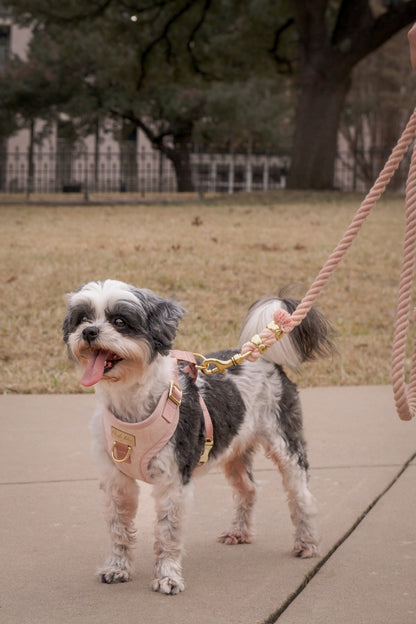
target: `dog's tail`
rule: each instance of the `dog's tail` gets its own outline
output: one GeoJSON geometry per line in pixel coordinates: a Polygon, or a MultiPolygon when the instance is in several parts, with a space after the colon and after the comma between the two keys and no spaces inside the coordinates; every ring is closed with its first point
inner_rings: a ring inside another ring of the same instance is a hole
{"type": "MultiPolygon", "coordinates": [[[[288,334],[278,341],[264,353],[262,357],[276,364],[284,365],[296,370],[303,362],[333,355],[336,350],[331,338],[332,331],[329,322],[317,309],[312,308],[303,321],[288,334]]],[[[254,303],[249,310],[240,332],[239,347],[250,340],[255,334],[259,334],[273,318],[273,314],[277,309],[282,308],[292,314],[300,301],[277,297],[266,297],[254,303]]]]}

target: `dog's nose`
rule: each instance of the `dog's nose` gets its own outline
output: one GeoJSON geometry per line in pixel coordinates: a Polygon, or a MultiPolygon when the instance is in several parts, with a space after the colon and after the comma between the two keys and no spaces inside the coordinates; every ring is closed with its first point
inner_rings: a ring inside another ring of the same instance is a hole
{"type": "Polygon", "coordinates": [[[83,339],[87,341],[89,345],[90,344],[96,340],[99,334],[99,329],[95,326],[90,326],[83,329],[82,334],[83,339]]]}

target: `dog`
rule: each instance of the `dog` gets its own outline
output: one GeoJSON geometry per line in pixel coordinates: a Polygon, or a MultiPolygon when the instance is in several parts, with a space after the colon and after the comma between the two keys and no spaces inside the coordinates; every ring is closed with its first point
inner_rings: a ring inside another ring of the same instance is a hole
{"type": "MultiPolygon", "coordinates": [[[[68,295],[66,317],[63,324],[63,337],[70,357],[82,371],[81,384],[95,387],[97,405],[91,424],[93,447],[100,471],[100,485],[104,493],[106,517],[111,539],[111,553],[97,574],[103,583],[125,582],[131,579],[133,569],[134,521],[138,505],[138,485],[132,454],[147,431],[143,427],[154,418],[155,408],[165,401],[172,412],[166,418],[157,416],[165,429],[150,455],[142,456],[139,474],[152,484],[156,510],[155,543],[155,560],[152,589],[165,594],[177,594],[184,590],[182,567],[184,523],[192,496],[194,477],[217,465],[222,467],[234,491],[235,508],[231,526],[217,539],[226,544],[249,544],[253,538],[252,514],[256,496],[256,487],[252,471],[253,454],[260,446],[280,470],[295,531],[293,552],[295,556],[305,558],[317,555],[319,542],[314,499],[308,488],[308,462],[302,422],[302,411],[296,385],[284,374],[283,365],[296,370],[304,361],[330,354],[333,350],[329,323],[316,309],[312,309],[300,326],[277,342],[255,362],[244,361],[224,374],[204,375],[189,358],[178,364],[172,349],[179,322],[186,310],[173,299],[165,299],[146,289],[139,289],[119,281],[108,280],[87,283],[68,295]]],[[[240,345],[262,330],[278,308],[293,312],[297,304],[295,300],[269,296],[252,305],[243,324],[240,335],[240,345]]],[[[234,357],[238,350],[228,350],[209,355],[222,361],[234,357]]]]}

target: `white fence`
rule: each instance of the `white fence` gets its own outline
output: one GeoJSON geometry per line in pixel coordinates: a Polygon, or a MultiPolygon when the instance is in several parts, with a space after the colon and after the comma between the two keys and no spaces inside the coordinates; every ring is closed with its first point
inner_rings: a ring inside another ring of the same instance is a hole
{"type": "MultiPolygon", "coordinates": [[[[10,153],[0,151],[0,193],[55,193],[60,192],[105,193],[126,192],[143,193],[174,193],[177,189],[176,176],[171,162],[158,151],[143,151],[126,155],[119,151],[89,152],[48,152],[34,151],[31,160],[28,153],[17,151],[10,153]]],[[[233,193],[239,191],[267,190],[285,188],[290,159],[287,155],[212,154],[194,151],[191,155],[192,179],[194,190],[201,193],[210,192],[233,193]]],[[[389,154],[387,150],[372,150],[367,152],[353,155],[349,151],[338,154],[335,167],[334,188],[346,191],[367,191],[375,180],[389,154]]],[[[408,153],[389,187],[396,190],[404,189],[410,157],[408,153]]]]}
{"type": "MultiPolygon", "coordinates": [[[[156,151],[131,154],[127,157],[119,152],[102,152],[98,153],[80,152],[67,153],[34,151],[31,166],[28,153],[18,152],[0,154],[0,192],[7,193],[100,192],[139,192],[144,193],[175,192],[177,188],[175,173],[171,161],[156,151]]],[[[288,158],[280,156],[260,155],[192,153],[191,158],[192,180],[195,190],[201,192],[224,192],[231,193],[242,190],[265,190],[285,187],[288,158]]]]}

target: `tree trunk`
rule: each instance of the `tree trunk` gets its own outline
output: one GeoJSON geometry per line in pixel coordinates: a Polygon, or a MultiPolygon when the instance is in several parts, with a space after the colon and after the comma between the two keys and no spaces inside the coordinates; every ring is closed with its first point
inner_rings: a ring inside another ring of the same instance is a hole
{"type": "Polygon", "coordinates": [[[310,81],[302,86],[299,92],[295,121],[295,131],[292,149],[291,165],[288,177],[288,187],[294,189],[313,189],[320,190],[333,188],[335,160],[336,156],[339,121],[349,87],[349,76],[339,79],[331,78],[330,74],[327,78],[323,77],[319,80],[310,81]]]}
{"type": "Polygon", "coordinates": [[[333,181],[339,121],[349,87],[352,70],[357,63],[379,47],[401,29],[415,20],[416,0],[384,3],[389,9],[383,12],[373,12],[369,0],[342,0],[336,3],[325,0],[306,1],[302,0],[291,0],[299,41],[299,87],[291,165],[287,183],[290,188],[309,189],[328,189],[333,187],[333,181]]]}
{"type": "Polygon", "coordinates": [[[190,142],[188,137],[174,137],[174,146],[167,154],[168,158],[172,161],[176,175],[177,187],[177,192],[192,192],[195,190],[193,180],[191,164],[190,142]]]}
{"type": "MultiPolygon", "coordinates": [[[[174,168],[178,192],[194,192],[194,187],[191,163],[191,146],[192,124],[180,134],[168,133],[173,139],[173,146],[165,144],[163,139],[164,135],[157,135],[152,127],[139,118],[132,115],[120,115],[125,119],[127,119],[135,124],[137,128],[141,129],[152,144],[154,148],[160,151],[172,164],[174,168]]],[[[117,111],[111,111],[117,113],[117,111]]]]}

